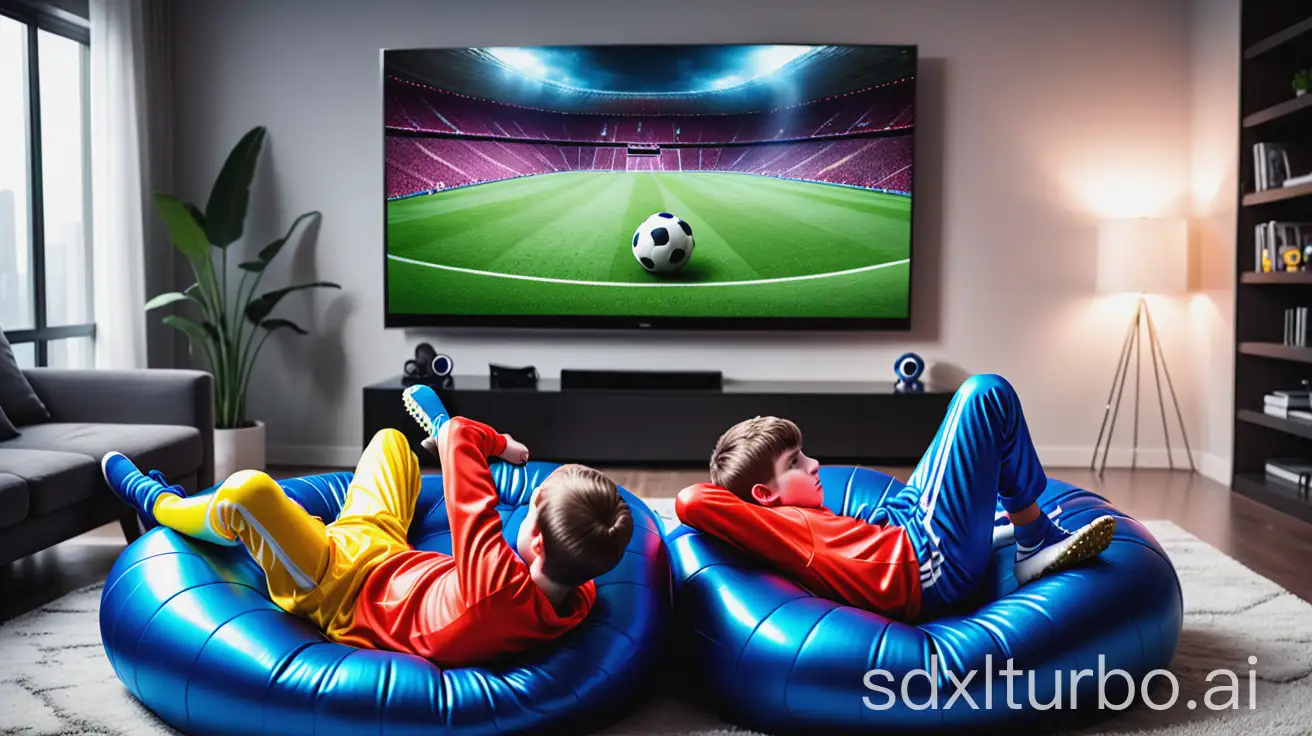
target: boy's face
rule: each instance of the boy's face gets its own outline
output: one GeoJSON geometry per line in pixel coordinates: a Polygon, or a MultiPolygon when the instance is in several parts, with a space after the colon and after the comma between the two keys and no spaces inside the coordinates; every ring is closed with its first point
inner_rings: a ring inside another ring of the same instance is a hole
{"type": "Polygon", "coordinates": [[[824,495],[818,472],[819,462],[803,453],[800,447],[785,451],[774,459],[774,476],[768,484],[759,484],[753,488],[752,494],[757,503],[763,506],[789,506],[813,508],[822,506],[824,495]]]}

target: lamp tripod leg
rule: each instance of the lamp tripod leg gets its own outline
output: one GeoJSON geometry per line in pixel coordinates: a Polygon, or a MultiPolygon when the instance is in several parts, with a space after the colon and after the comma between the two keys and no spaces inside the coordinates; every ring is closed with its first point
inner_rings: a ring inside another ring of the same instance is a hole
{"type": "MultiPolygon", "coordinates": [[[[1098,429],[1098,440],[1093,443],[1093,458],[1089,460],[1089,470],[1094,470],[1098,463],[1098,450],[1102,445],[1102,437],[1107,431],[1107,421],[1111,416],[1111,400],[1117,393],[1117,385],[1120,381],[1120,371],[1126,360],[1126,355],[1130,349],[1131,332],[1140,317],[1136,310],[1135,319],[1130,322],[1130,328],[1126,329],[1126,336],[1120,343],[1120,355],[1117,359],[1117,370],[1111,377],[1111,388],[1107,392],[1107,400],[1102,409],[1102,424],[1098,429]]],[[[1111,448],[1111,437],[1107,437],[1107,447],[1111,448]]]]}
{"type": "MultiPolygon", "coordinates": [[[[1121,382],[1117,392],[1116,403],[1113,409],[1107,440],[1107,445],[1104,450],[1103,461],[1099,469],[1100,476],[1104,471],[1109,455],[1116,422],[1118,417],[1121,400],[1124,394],[1124,387],[1128,372],[1129,351],[1127,350],[1125,367],[1121,375],[1121,382]]],[[[1142,312],[1142,301],[1136,307],[1135,315],[1131,324],[1131,349],[1137,352],[1139,350],[1140,334],[1139,326],[1142,312]]]]}
{"type": "Polygon", "coordinates": [[[1146,301],[1140,296],[1138,313],[1139,317],[1135,323],[1135,336],[1134,340],[1135,354],[1135,383],[1133,429],[1131,464],[1131,469],[1137,468],[1137,456],[1139,436],[1140,400],[1140,377],[1142,362],[1142,342],[1141,337],[1143,330],[1143,314],[1146,310],[1146,301]]]}
{"type": "MultiPolygon", "coordinates": [[[[1191,472],[1198,472],[1192,458],[1192,454],[1188,439],[1187,432],[1173,384],[1154,322],[1149,312],[1148,317],[1148,323],[1153,350],[1161,354],[1162,369],[1165,374],[1177,418],[1188,458],[1191,472]]],[[[1168,453],[1169,451],[1169,438],[1168,440],[1168,453]]]]}
{"type": "Polygon", "coordinates": [[[1136,311],[1127,329],[1106,403],[1103,422],[1095,446],[1089,470],[1094,471],[1097,462],[1097,456],[1106,430],[1107,443],[1103,457],[1103,466],[1104,470],[1111,443],[1111,432],[1114,431],[1115,417],[1112,410],[1113,397],[1116,397],[1117,413],[1119,409],[1118,385],[1123,390],[1124,380],[1128,370],[1128,360],[1132,341],[1135,336],[1139,318],[1139,307],[1136,311]],[[1107,432],[1109,416],[1111,420],[1111,431],[1107,432]]]}
{"type": "MultiPolygon", "coordinates": [[[[1168,465],[1170,469],[1174,470],[1173,452],[1171,444],[1164,405],[1164,399],[1158,365],[1158,357],[1160,345],[1157,341],[1152,319],[1149,310],[1148,319],[1150,330],[1151,353],[1153,361],[1153,369],[1159,406],[1159,410],[1168,456],[1168,465]]],[[[1164,368],[1165,360],[1163,353],[1161,362],[1164,368]]]]}

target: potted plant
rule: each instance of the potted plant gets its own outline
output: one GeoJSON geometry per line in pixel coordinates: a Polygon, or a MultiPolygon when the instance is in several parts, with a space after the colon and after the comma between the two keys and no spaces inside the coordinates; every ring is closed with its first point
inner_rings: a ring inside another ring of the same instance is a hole
{"type": "Polygon", "coordinates": [[[1312,80],[1312,75],[1307,68],[1299,71],[1293,76],[1292,86],[1297,96],[1300,97],[1306,93],[1312,80]]]}
{"type": "Polygon", "coordinates": [[[190,302],[199,313],[194,319],[180,314],[165,316],[162,322],[185,333],[193,356],[199,346],[215,378],[215,475],[219,480],[240,469],[263,469],[265,461],[265,427],[261,421],[251,421],[246,412],[247,393],[254,364],[268,337],[282,328],[304,336],[308,332],[290,320],[271,317],[273,310],[288,293],[314,288],[341,288],[337,283],[318,281],[277,288],[255,295],[266,270],[302,222],[319,217],[317,210],[303,214],[294,220],[286,233],[261,249],[253,259],[236,263],[240,276],[235,292],[229,288],[229,250],[243,236],[252,180],[267,134],[264,127],[256,127],[245,134],[230,152],[211,189],[205,210],[170,194],[156,193],[153,200],[174,244],[187,260],[196,280],[182,292],[167,292],[150,299],[144,308],[149,311],[180,302],[190,302]]]}

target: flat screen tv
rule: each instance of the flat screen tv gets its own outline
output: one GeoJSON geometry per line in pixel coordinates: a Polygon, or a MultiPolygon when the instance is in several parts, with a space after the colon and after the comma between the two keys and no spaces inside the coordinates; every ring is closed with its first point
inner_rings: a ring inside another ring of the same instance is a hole
{"type": "Polygon", "coordinates": [[[917,48],[889,45],[601,45],[383,50],[382,60],[385,161],[385,321],[388,327],[464,326],[761,329],[909,329],[917,48]]]}

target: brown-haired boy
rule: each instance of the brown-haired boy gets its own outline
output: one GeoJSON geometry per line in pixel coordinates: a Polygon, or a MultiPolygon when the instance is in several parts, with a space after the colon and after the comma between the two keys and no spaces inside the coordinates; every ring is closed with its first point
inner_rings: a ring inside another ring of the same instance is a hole
{"type": "Polygon", "coordinates": [[[405,405],[430,435],[423,445],[441,459],[446,510],[450,522],[452,555],[412,548],[406,538],[420,488],[419,464],[405,437],[395,430],[380,430],[363,453],[338,517],[327,525],[298,506],[265,472],[243,471],[230,476],[213,494],[184,499],[181,488],[164,486],[158,473],[143,474],[122,454],[108,453],[101,464],[111,489],[146,518],[177,531],[218,544],[244,545],[265,571],[271,599],[284,610],[310,618],[332,640],[351,645],[417,654],[445,667],[468,666],[526,649],[565,633],[586,618],[596,599],[594,578],[612,569],[622,558],[632,533],[632,517],[615,484],[599,471],[575,464],[556,468],[534,492],[517,537],[518,556],[504,538],[489,459],[496,456],[521,465],[529,458],[527,447],[484,424],[464,417],[449,418],[433,389],[417,385],[404,392],[405,405]]]}
{"type": "Polygon", "coordinates": [[[1099,555],[1110,543],[1115,527],[1114,517],[1103,515],[1070,532],[1039,510],[1036,502],[1048,481],[1032,444],[1020,402],[1012,386],[997,374],[973,375],[957,390],[933,442],[903,489],[857,517],[838,515],[826,508],[816,460],[804,455],[802,434],[794,422],[776,417],[757,417],[737,424],[719,438],[710,463],[711,482],[684,489],[676,499],[676,513],[683,523],[758,555],[821,596],[907,621],[944,615],[964,601],[982,582],[990,557],[998,501],[1014,526],[1017,545],[1015,576],[1020,585],[1099,555]]]}

